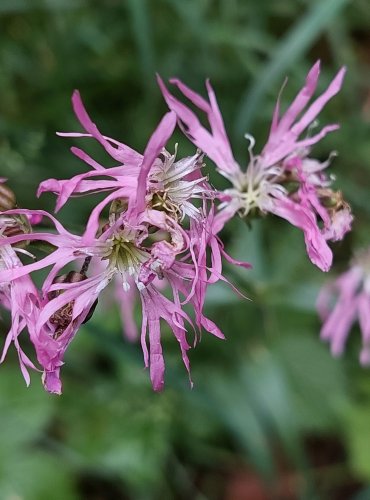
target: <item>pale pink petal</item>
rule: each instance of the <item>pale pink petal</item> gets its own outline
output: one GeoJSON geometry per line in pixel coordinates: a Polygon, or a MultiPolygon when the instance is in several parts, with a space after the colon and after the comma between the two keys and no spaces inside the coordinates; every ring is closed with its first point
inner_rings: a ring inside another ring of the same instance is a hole
{"type": "Polygon", "coordinates": [[[158,83],[161,89],[163,96],[171,110],[175,112],[180,122],[183,126],[185,134],[190,138],[195,145],[207,154],[215,163],[220,172],[227,177],[238,176],[240,172],[240,168],[234,159],[226,133],[220,112],[212,89],[208,82],[209,95],[211,102],[210,106],[199,96],[188,88],[178,80],[171,80],[192,102],[202,110],[206,112],[211,126],[212,134],[204,128],[197,117],[192,111],[173,96],[168,90],[158,75],[158,83]]]}
{"type": "Polygon", "coordinates": [[[271,212],[285,219],[293,225],[301,229],[304,234],[307,252],[310,259],[313,263],[323,271],[327,272],[330,268],[332,263],[332,252],[328,246],[325,239],[317,225],[317,222],[314,216],[310,210],[294,202],[287,198],[283,197],[275,201],[271,212]]]}
{"type": "Polygon", "coordinates": [[[133,156],[138,160],[140,160],[141,156],[131,148],[118,142],[118,147],[113,147],[110,140],[101,134],[96,125],[92,122],[83,105],[79,92],[75,90],[72,97],[73,108],[77,117],[82,125],[88,133],[100,142],[109,155],[118,161],[125,163],[126,159],[131,162],[133,156]]]}
{"type": "Polygon", "coordinates": [[[331,314],[324,324],[321,333],[321,338],[330,340],[332,356],[338,356],[343,353],[345,342],[348,336],[350,329],[356,318],[357,314],[357,310],[353,303],[347,302],[339,301],[331,314]]]}
{"type": "Polygon", "coordinates": [[[144,157],[140,169],[140,173],[138,179],[138,183],[134,210],[136,215],[140,213],[145,209],[145,198],[147,187],[147,178],[150,170],[154,162],[170,138],[174,130],[176,123],[176,115],[172,112],[168,112],[162,119],[149,140],[144,153],[144,157]]]}
{"type": "Polygon", "coordinates": [[[328,102],[330,100],[339,92],[342,86],[346,68],[342,67],[329,85],[325,92],[319,97],[315,100],[304,114],[296,124],[292,127],[292,131],[295,136],[299,136],[316,118],[328,102]]]}
{"type": "Polygon", "coordinates": [[[316,89],[320,72],[320,61],[318,60],[312,67],[306,77],[306,81],[304,87],[299,92],[279,122],[274,131],[275,137],[281,136],[284,132],[288,131],[298,116],[306,106],[312,97],[316,89]]]}
{"type": "Polygon", "coordinates": [[[310,71],[306,79],[306,83],[284,115],[278,124],[276,124],[276,117],[274,114],[273,125],[269,138],[262,152],[263,163],[266,168],[277,163],[298,149],[308,147],[316,143],[328,133],[337,129],[338,125],[329,125],[325,127],[317,134],[299,141],[298,138],[316,118],[327,103],[341,88],[345,72],[345,67],[341,69],[330,84],[326,91],[313,102],[296,123],[294,123],[298,116],[306,106],[311,98],[316,88],[319,74],[319,63],[317,62],[310,71]]]}
{"type": "Polygon", "coordinates": [[[359,321],[362,334],[363,343],[370,346],[370,296],[366,292],[362,292],[358,298],[358,309],[359,321]]]}
{"type": "Polygon", "coordinates": [[[122,286],[122,282],[117,278],[115,281],[115,293],[118,300],[125,337],[131,342],[137,341],[138,337],[138,328],[135,320],[134,313],[134,308],[137,296],[138,296],[133,281],[131,283],[129,290],[125,291],[122,286]]]}

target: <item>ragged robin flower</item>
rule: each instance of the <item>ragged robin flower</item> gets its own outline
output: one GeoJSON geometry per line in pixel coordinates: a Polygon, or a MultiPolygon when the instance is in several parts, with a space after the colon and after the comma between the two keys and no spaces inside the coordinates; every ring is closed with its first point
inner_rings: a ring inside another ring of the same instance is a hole
{"type": "Polygon", "coordinates": [[[309,157],[311,147],[328,133],[338,128],[337,124],[327,125],[315,134],[301,135],[306,131],[312,132],[315,120],[328,101],[340,90],[345,72],[344,67],[340,70],[323,94],[309,104],[317,86],[321,63],[317,62],[311,69],[306,78],[306,83],[283,115],[280,117],[280,97],[277,102],[273,116],[270,133],[267,142],[259,155],[253,153],[254,139],[248,135],[250,160],[247,167],[244,171],[234,158],[214,92],[209,82],[206,82],[209,102],[175,78],[170,80],[189,101],[207,116],[210,130],[203,126],[194,112],[186,105],[169,92],[162,80],[158,76],[158,81],[164,97],[170,109],[176,113],[179,123],[187,137],[210,158],[214,161],[219,173],[228,179],[232,186],[219,194],[220,204],[214,228],[219,232],[226,222],[237,214],[244,218],[250,218],[255,215],[271,213],[283,218],[303,231],[308,255],[312,262],[324,271],[328,271],[332,262],[332,252],[326,240],[340,240],[351,227],[352,217],[348,204],[342,199],[341,194],[331,189],[332,178],[325,173],[330,161],[320,162],[309,157]]]}

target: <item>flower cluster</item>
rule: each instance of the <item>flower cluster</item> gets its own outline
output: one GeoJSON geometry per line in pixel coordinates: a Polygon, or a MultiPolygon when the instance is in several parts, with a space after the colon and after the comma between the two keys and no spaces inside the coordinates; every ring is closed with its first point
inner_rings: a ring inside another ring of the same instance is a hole
{"type": "Polygon", "coordinates": [[[286,112],[280,117],[278,99],[268,140],[260,155],[253,155],[253,138],[248,135],[250,162],[244,171],[234,158],[213,90],[207,81],[209,102],[177,80],[171,81],[190,102],[207,116],[209,129],[205,128],[191,109],[171,94],[159,77],[159,85],[169,108],[150,138],[142,154],[123,143],[102,134],[88,114],[77,91],[73,94],[72,105],[84,132],[62,133],[58,135],[75,138],[88,137],[99,143],[114,163],[114,167],[101,165],[85,151],[74,146],[71,150],[87,167],[86,171],[68,179],[48,179],[40,184],[38,193],[51,192],[57,196],[56,213],[73,197],[103,193],[104,198],[91,211],[83,231],[76,235],[62,225],[56,217],[44,211],[18,208],[12,193],[2,181],[0,188],[1,209],[0,216],[0,303],[11,312],[12,325],[6,339],[1,362],[13,341],[18,353],[21,370],[28,385],[29,379],[28,368],[40,370],[45,388],[50,392],[60,394],[62,389],[60,373],[66,350],[81,326],[92,317],[102,291],[112,282],[123,315],[124,325],[129,339],[135,339],[137,330],[133,313],[134,301],[139,298],[142,310],[141,345],[154,390],[163,389],[165,367],[161,338],[161,321],[166,322],[178,342],[184,364],[189,373],[189,331],[194,333],[194,345],[202,329],[221,339],[225,337],[216,324],[203,313],[207,288],[220,280],[228,281],[223,274],[223,258],[233,265],[250,267],[249,263],[236,261],[226,253],[219,234],[226,223],[237,214],[243,218],[270,213],[280,216],[303,231],[309,259],[325,272],[331,267],[332,253],[326,241],[342,239],[351,226],[352,216],[340,193],[331,189],[332,178],[325,173],[330,161],[320,162],[310,157],[310,148],[339,125],[328,125],[314,135],[301,136],[312,124],[326,103],[341,89],[344,72],[342,68],[325,92],[309,104],[318,83],[319,63],[315,63],[307,76],[306,83],[286,112]],[[177,124],[197,148],[192,156],[179,158],[177,144],[172,152],[165,149],[177,124]],[[222,192],[211,187],[204,169],[207,156],[215,163],[217,171],[230,181],[231,187],[222,192]],[[39,368],[30,360],[19,344],[19,335],[26,330],[35,350],[39,368]],[[31,274],[46,267],[49,271],[40,290],[32,283],[31,274]],[[37,260],[32,253],[32,245],[41,243],[49,249],[46,256],[37,260]]]}

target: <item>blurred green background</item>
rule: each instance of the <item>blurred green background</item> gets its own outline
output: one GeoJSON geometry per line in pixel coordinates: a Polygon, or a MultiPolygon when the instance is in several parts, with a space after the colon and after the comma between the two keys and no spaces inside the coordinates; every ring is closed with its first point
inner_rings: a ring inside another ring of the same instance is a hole
{"type": "MultiPolygon", "coordinates": [[[[232,256],[253,262],[253,271],[237,273],[227,268],[226,273],[253,301],[243,301],[224,284],[211,289],[207,304],[208,313],[224,330],[228,339],[225,343],[208,335],[190,352],[195,389],[190,390],[175,340],[166,330],[163,337],[167,366],[165,392],[153,394],[139,346],[123,340],[116,308],[99,307],[92,321],[86,324],[68,351],[64,373],[64,393],[60,398],[43,393],[38,374],[33,375],[31,389],[25,389],[14,352],[0,369],[0,500],[120,500],[185,499],[196,500],[331,499],[370,500],[370,373],[358,367],[360,336],[357,327],[353,330],[344,359],[334,361],[319,339],[320,324],[315,312],[316,294],[324,282],[344,269],[354,249],[370,244],[370,5],[368,0],[285,0],[281,2],[241,0],[0,0],[0,176],[7,176],[21,207],[53,209],[53,196],[34,197],[39,182],[48,177],[67,178],[85,168],[68,150],[76,142],[56,137],[55,130],[80,130],[69,104],[72,90],[79,88],[89,111],[103,132],[142,151],[149,136],[165,109],[154,75],[177,76],[202,93],[205,77],[212,79],[237,157],[243,165],[247,160],[246,131],[254,135],[259,149],[266,139],[274,102],[286,74],[290,79],[282,97],[285,106],[302,85],[306,73],[316,58],[322,58],[321,90],[343,63],[349,67],[343,90],[321,114],[321,122],[339,121],[342,127],[315,147],[314,156],[325,160],[333,149],[339,152],[332,169],[356,216],[353,233],[335,247],[335,266],[328,277],[312,266],[305,255],[302,234],[277,218],[254,222],[250,231],[240,220],[233,221],[223,235],[232,256]]],[[[73,229],[82,224],[95,200],[81,199],[62,209],[61,219],[73,229]]],[[[179,149],[182,156],[193,151],[192,145],[182,139],[179,149]]],[[[82,143],[96,155],[102,153],[89,142],[82,143]]]]}

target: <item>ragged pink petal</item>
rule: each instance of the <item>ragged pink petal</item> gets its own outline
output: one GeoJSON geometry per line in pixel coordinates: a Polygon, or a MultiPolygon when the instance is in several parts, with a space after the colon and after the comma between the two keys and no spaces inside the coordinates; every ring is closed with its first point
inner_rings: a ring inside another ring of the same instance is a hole
{"type": "Polygon", "coordinates": [[[143,211],[145,207],[145,198],[147,187],[147,178],[150,170],[154,163],[154,162],[168,141],[172,134],[176,124],[176,115],[172,112],[168,112],[163,118],[149,140],[144,153],[143,161],[140,167],[140,173],[138,179],[138,183],[134,211],[136,215],[143,211]]]}
{"type": "Polygon", "coordinates": [[[333,355],[341,355],[345,348],[345,344],[353,324],[358,320],[362,336],[362,349],[360,355],[360,363],[365,366],[369,366],[370,356],[370,292],[368,284],[370,279],[369,269],[370,257],[370,251],[363,251],[356,256],[350,269],[341,275],[334,281],[325,286],[319,295],[317,305],[323,324],[321,331],[321,338],[326,341],[330,342],[331,348],[333,355]]]}
{"type": "Polygon", "coordinates": [[[176,113],[178,119],[182,125],[185,133],[195,145],[207,154],[215,163],[221,174],[229,178],[239,175],[240,169],[234,158],[224,126],[221,114],[212,88],[209,82],[207,82],[207,87],[210,103],[209,105],[203,98],[187,87],[183,83],[176,79],[170,80],[189,100],[207,114],[211,130],[210,132],[203,126],[195,114],[186,106],[177,99],[169,92],[161,78],[158,75],[157,79],[164,98],[170,109],[176,113]]]}
{"type": "Polygon", "coordinates": [[[289,222],[303,231],[306,245],[307,253],[312,262],[323,271],[327,272],[330,268],[332,263],[332,252],[328,246],[326,241],[319,228],[314,215],[309,209],[284,197],[276,201],[271,211],[276,215],[285,219],[289,222]]]}

